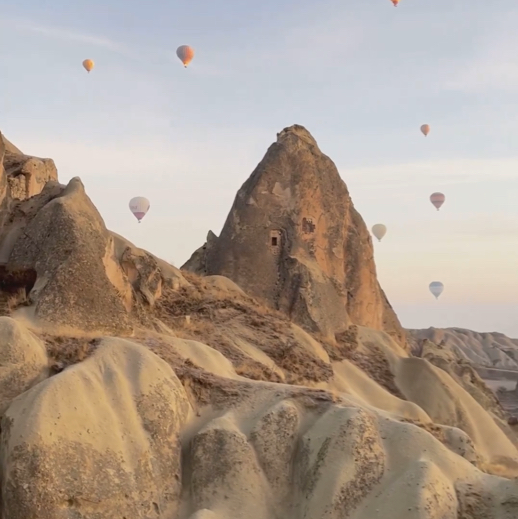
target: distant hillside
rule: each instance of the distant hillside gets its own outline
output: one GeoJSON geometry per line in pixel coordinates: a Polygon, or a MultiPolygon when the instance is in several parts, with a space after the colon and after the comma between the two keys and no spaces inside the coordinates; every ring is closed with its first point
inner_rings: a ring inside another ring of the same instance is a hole
{"type": "Polygon", "coordinates": [[[501,369],[518,370],[518,339],[512,339],[499,332],[481,333],[459,328],[450,328],[440,329],[431,327],[427,329],[409,329],[409,342],[414,353],[419,355],[423,339],[427,339],[436,344],[443,344],[474,365],[479,366],[492,367],[501,369]]]}

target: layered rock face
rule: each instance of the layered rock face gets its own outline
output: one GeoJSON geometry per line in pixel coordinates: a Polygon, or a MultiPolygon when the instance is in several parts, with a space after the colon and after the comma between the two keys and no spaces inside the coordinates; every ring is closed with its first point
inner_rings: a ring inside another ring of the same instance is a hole
{"type": "Polygon", "coordinates": [[[207,242],[182,268],[206,275],[222,275],[230,278],[248,293],[265,301],[308,329],[329,336],[343,332],[352,323],[386,331],[401,344],[405,344],[405,336],[398,320],[377,280],[371,238],[364,222],[352,203],[348,190],[331,159],[321,152],[315,140],[305,128],[295,125],[280,132],[263,159],[239,191],[219,237],[210,232],[207,242]]]}
{"type": "Polygon", "coordinates": [[[455,352],[462,358],[476,366],[483,367],[513,370],[518,370],[518,340],[507,337],[501,333],[482,333],[460,328],[453,328],[439,329],[431,327],[427,329],[420,329],[408,330],[409,342],[413,343],[414,354],[419,354],[419,343],[426,339],[436,343],[440,343],[455,352]]]}
{"type": "MultiPolygon", "coordinates": [[[[25,155],[17,148],[13,145],[0,133],[0,207],[1,215],[4,217],[14,201],[23,200],[27,199],[41,192],[48,181],[57,181],[57,170],[53,160],[49,159],[42,159],[25,155]]],[[[0,219],[0,225],[5,222],[0,219]]]]}
{"type": "Polygon", "coordinates": [[[6,294],[17,295],[27,307],[26,315],[41,325],[92,332],[131,333],[133,328],[131,320],[142,304],[152,306],[161,293],[162,286],[180,278],[178,270],[148,253],[137,248],[119,236],[108,231],[101,216],[86,193],[80,178],[73,178],[66,187],[57,182],[57,172],[53,161],[24,155],[4,138],[0,138],[0,165],[0,196],[0,306],[4,306],[6,294]]]}

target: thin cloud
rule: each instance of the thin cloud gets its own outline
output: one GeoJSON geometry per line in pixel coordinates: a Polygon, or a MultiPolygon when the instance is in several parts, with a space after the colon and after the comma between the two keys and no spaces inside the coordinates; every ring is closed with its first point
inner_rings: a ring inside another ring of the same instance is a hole
{"type": "Polygon", "coordinates": [[[491,220],[487,218],[483,221],[477,218],[463,222],[456,222],[453,226],[449,226],[449,232],[457,236],[463,236],[473,238],[491,240],[499,240],[502,238],[514,238],[518,237],[518,223],[508,217],[502,218],[493,218],[493,215],[491,220]]]}
{"type": "Polygon", "coordinates": [[[450,217],[446,220],[436,221],[418,218],[402,221],[393,222],[391,226],[396,233],[404,233],[414,241],[414,245],[418,242],[427,241],[432,238],[435,243],[444,243],[448,242],[463,243],[468,243],[474,238],[478,241],[500,241],[505,248],[510,247],[515,248],[514,242],[502,242],[502,238],[516,238],[518,234],[518,223],[515,217],[508,214],[491,211],[490,213],[476,213],[467,215],[450,217]]]}
{"type": "Polygon", "coordinates": [[[137,48],[122,42],[113,40],[104,36],[86,33],[55,26],[43,25],[27,19],[13,18],[5,18],[0,21],[0,26],[4,26],[19,32],[28,32],[42,36],[51,39],[86,44],[112,52],[133,60],[151,62],[160,61],[164,61],[172,62],[176,57],[172,51],[158,48],[153,48],[141,45],[137,48]]]}
{"type": "MultiPolygon", "coordinates": [[[[514,58],[505,58],[496,51],[494,56],[486,56],[474,61],[445,83],[445,88],[449,90],[474,93],[486,91],[491,89],[509,92],[516,92],[518,89],[518,64],[514,58]]],[[[514,45],[515,49],[518,45],[518,41],[514,45]]]]}
{"type": "Polygon", "coordinates": [[[348,169],[347,167],[339,168],[348,184],[353,184],[357,187],[367,187],[384,191],[390,187],[411,187],[429,185],[432,177],[435,185],[450,185],[469,184],[489,181],[515,179],[518,168],[518,157],[505,159],[480,159],[476,160],[462,159],[438,161],[420,162],[348,169]]]}
{"type": "Polygon", "coordinates": [[[518,89],[518,63],[516,59],[516,49],[518,45],[518,35],[516,31],[516,25],[518,21],[518,11],[510,11],[486,31],[481,39],[474,43],[475,54],[471,60],[456,69],[444,85],[446,90],[461,91],[468,93],[477,93],[489,90],[496,90],[515,93],[518,89]]]}
{"type": "MultiPolygon", "coordinates": [[[[150,63],[174,63],[178,66],[181,66],[173,49],[166,49],[148,46],[140,43],[138,47],[134,47],[125,43],[113,40],[104,36],[75,31],[62,27],[42,25],[26,19],[16,18],[5,18],[0,21],[0,27],[4,26],[19,32],[30,32],[51,39],[73,42],[82,43],[104,49],[130,59],[150,63]]],[[[206,77],[210,76],[214,77],[223,76],[227,73],[221,65],[213,65],[210,60],[211,55],[209,51],[205,60],[198,60],[190,66],[189,72],[193,75],[206,77]]]]}
{"type": "Polygon", "coordinates": [[[43,35],[50,38],[70,41],[74,41],[104,48],[111,51],[121,53],[127,53],[129,50],[127,46],[121,43],[102,36],[83,33],[78,32],[59,27],[42,25],[34,23],[28,20],[11,18],[2,20],[2,25],[8,25],[16,30],[21,31],[31,32],[43,35]]]}

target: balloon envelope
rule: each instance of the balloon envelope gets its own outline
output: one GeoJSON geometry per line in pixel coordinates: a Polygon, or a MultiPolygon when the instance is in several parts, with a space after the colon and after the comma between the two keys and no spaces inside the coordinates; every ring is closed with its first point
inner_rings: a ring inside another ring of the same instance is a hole
{"type": "Polygon", "coordinates": [[[427,124],[425,124],[420,127],[421,131],[426,137],[430,132],[430,126],[427,124]]]}
{"type": "Polygon", "coordinates": [[[429,288],[430,292],[434,295],[437,300],[439,296],[440,296],[444,289],[444,287],[443,283],[436,281],[430,283],[429,288]]]}
{"type": "Polygon", "coordinates": [[[445,201],[445,195],[441,193],[437,192],[435,192],[430,196],[430,200],[433,205],[434,205],[438,211],[445,201]]]}
{"type": "Polygon", "coordinates": [[[89,72],[93,69],[95,65],[93,60],[89,59],[87,59],[83,61],[83,67],[89,72]]]}
{"type": "Polygon", "coordinates": [[[391,0],[391,1],[395,7],[396,6],[397,6],[400,0],[391,0]]]}
{"type": "Polygon", "coordinates": [[[142,219],[146,214],[150,208],[150,204],[149,200],[143,197],[136,197],[131,199],[129,203],[129,207],[131,211],[140,223],[142,219]]]}
{"type": "Polygon", "coordinates": [[[372,232],[375,237],[380,241],[384,236],[386,234],[387,230],[386,226],[382,224],[375,224],[372,228],[372,232]]]}
{"type": "Polygon", "coordinates": [[[183,45],[179,47],[178,48],[176,52],[179,59],[181,60],[185,67],[187,67],[192,60],[194,56],[194,49],[191,47],[187,45],[183,45]]]}

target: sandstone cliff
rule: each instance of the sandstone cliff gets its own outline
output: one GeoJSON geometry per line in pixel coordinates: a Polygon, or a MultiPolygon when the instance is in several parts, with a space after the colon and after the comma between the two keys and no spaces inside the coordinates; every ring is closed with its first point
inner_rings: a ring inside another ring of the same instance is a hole
{"type": "Polygon", "coordinates": [[[219,237],[210,232],[207,242],[182,268],[204,275],[223,275],[233,280],[246,292],[266,302],[309,330],[321,332],[325,337],[332,337],[345,331],[352,323],[388,332],[400,344],[405,345],[405,335],[398,320],[377,280],[371,237],[361,217],[355,209],[347,189],[331,159],[321,152],[315,140],[305,128],[295,125],[280,132],[263,159],[239,191],[219,237]]]}
{"type": "MultiPolygon", "coordinates": [[[[304,329],[289,318],[289,312],[267,307],[225,276],[184,273],[108,230],[78,178],[65,187],[52,180],[35,197],[12,200],[2,212],[0,294],[5,300],[0,321],[0,519],[105,519],[114,517],[152,519],[374,519],[510,519],[518,516],[518,439],[513,426],[503,427],[479,381],[457,368],[454,360],[429,347],[422,358],[413,357],[385,332],[357,324],[349,326],[338,342],[304,329]]],[[[296,261],[306,261],[325,286],[328,275],[317,271],[306,251],[296,261]]]]}

